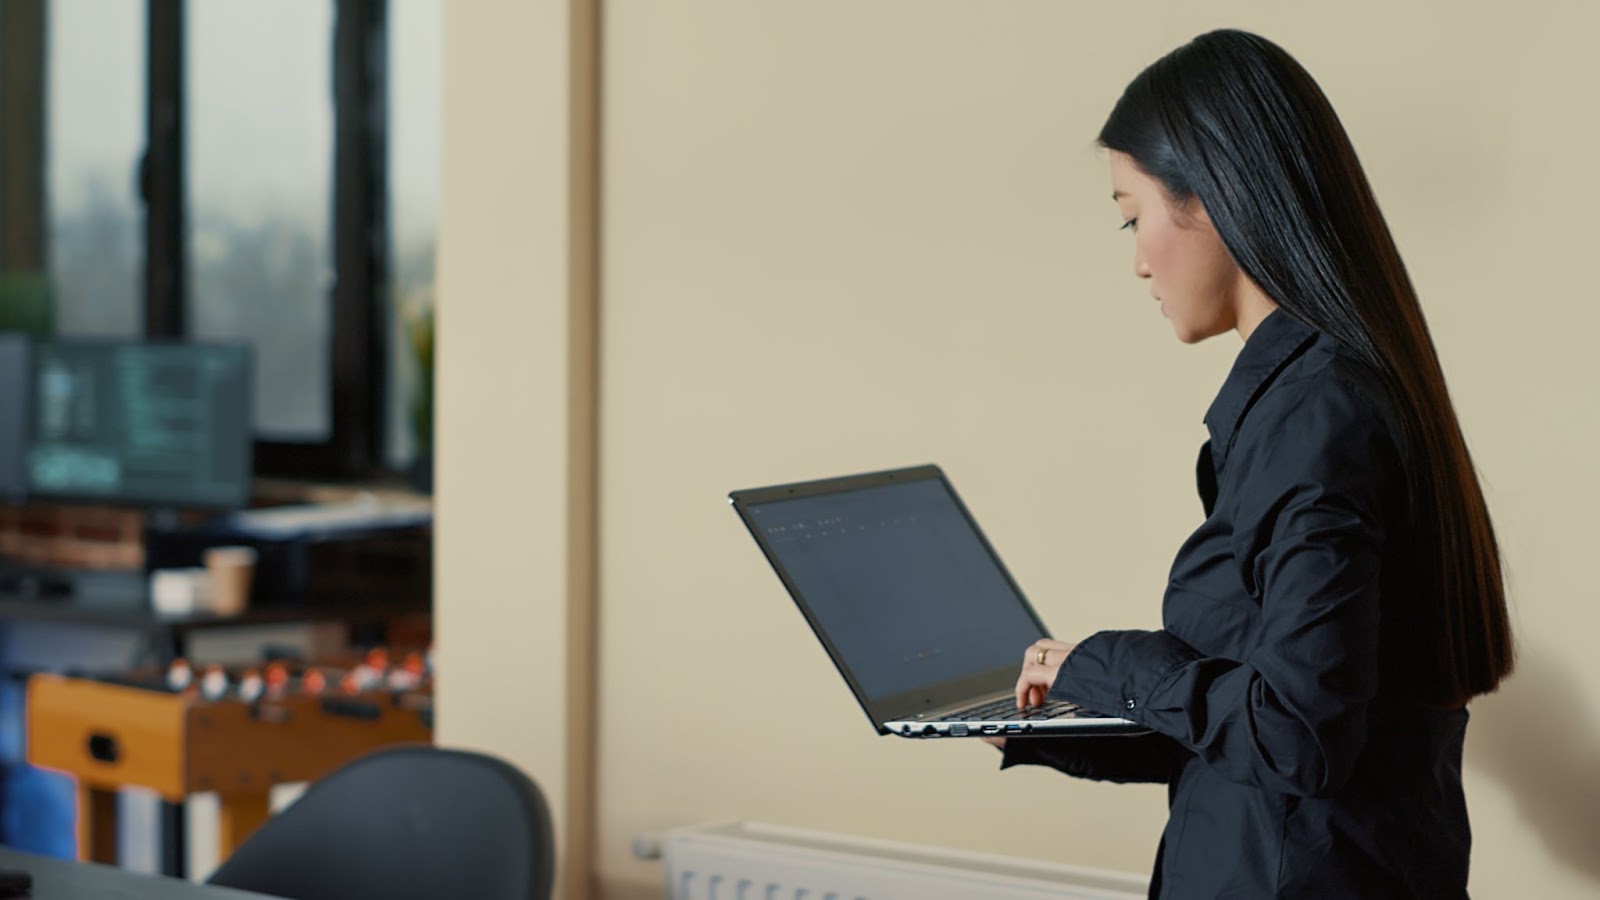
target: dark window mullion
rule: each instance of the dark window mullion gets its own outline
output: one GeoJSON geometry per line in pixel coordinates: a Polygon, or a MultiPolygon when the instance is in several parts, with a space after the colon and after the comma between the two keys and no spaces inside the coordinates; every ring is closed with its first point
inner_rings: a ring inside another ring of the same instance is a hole
{"type": "Polygon", "coordinates": [[[146,211],[146,270],[145,335],[154,338],[176,338],[186,335],[186,222],[184,64],[184,0],[148,0],[148,65],[147,146],[142,171],[142,186],[146,211]]]}
{"type": "Polygon", "coordinates": [[[45,176],[45,142],[44,49],[47,17],[46,0],[0,0],[0,135],[4,135],[4,145],[0,147],[0,272],[42,274],[46,267],[45,176]]]}
{"type": "Polygon", "coordinates": [[[352,473],[372,470],[381,463],[383,442],[385,335],[382,298],[388,279],[387,164],[387,55],[385,0],[339,0],[335,39],[334,87],[336,116],[335,137],[334,240],[336,272],[334,296],[333,370],[334,374],[333,427],[342,462],[352,473]]]}

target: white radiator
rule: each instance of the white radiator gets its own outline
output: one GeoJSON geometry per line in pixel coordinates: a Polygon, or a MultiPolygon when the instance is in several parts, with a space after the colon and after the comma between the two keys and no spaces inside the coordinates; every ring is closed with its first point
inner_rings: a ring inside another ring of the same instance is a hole
{"type": "Polygon", "coordinates": [[[677,828],[661,837],[669,900],[958,900],[977,898],[1012,900],[1143,898],[1147,892],[1147,879],[1127,874],[747,822],[677,828]]]}

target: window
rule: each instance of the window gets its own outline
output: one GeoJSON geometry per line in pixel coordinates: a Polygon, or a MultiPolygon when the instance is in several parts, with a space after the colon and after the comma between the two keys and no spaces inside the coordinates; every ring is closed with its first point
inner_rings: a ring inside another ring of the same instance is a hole
{"type": "Polygon", "coordinates": [[[55,332],[63,335],[124,337],[142,334],[145,248],[138,171],[144,145],[145,19],[142,7],[128,3],[107,4],[93,0],[51,0],[46,18],[46,77],[47,269],[53,290],[55,332]]]}
{"type": "Polygon", "coordinates": [[[332,290],[335,281],[332,235],[333,142],[332,43],[334,12],[332,3],[271,0],[216,0],[188,5],[184,46],[187,299],[184,318],[189,336],[205,339],[247,340],[255,348],[255,410],[257,434],[265,440],[321,444],[331,438],[332,290]]]}
{"type": "Polygon", "coordinates": [[[393,284],[390,323],[390,353],[388,459],[395,468],[431,463],[432,395],[432,319],[441,170],[442,0],[400,0],[390,5],[389,40],[390,94],[389,100],[390,202],[393,242],[393,284]]]}
{"type": "Polygon", "coordinates": [[[418,452],[410,413],[424,382],[399,312],[402,297],[430,297],[438,190],[440,0],[0,0],[0,256],[0,327],[56,328],[64,333],[249,340],[257,349],[257,472],[320,478],[369,475],[387,465],[399,468],[418,452]],[[404,82],[389,91],[391,55],[404,82]],[[391,127],[405,130],[403,141],[390,140],[391,127]]]}

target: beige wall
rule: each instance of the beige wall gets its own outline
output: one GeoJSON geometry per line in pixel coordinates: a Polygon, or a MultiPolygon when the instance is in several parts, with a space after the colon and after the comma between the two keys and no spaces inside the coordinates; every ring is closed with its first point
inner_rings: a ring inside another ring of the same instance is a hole
{"type": "MultiPolygon", "coordinates": [[[[911,744],[875,736],[723,498],[731,488],[932,460],[944,464],[1050,626],[1066,639],[1102,628],[1155,626],[1167,563],[1200,514],[1190,475],[1204,411],[1239,344],[1179,345],[1136,281],[1093,135],[1128,78],[1163,52],[1210,26],[1239,25],[1277,39],[1312,70],[1343,114],[1420,290],[1504,539],[1526,664],[1516,690],[1543,737],[1517,741],[1525,717],[1502,701],[1478,703],[1466,775],[1476,837],[1472,889],[1482,896],[1590,897],[1600,886],[1600,658],[1590,650],[1600,619],[1592,577],[1600,370],[1587,346],[1600,324],[1593,278],[1600,123],[1593,102],[1600,6],[1586,2],[1293,5],[1257,2],[1107,4],[906,0],[778,2],[616,0],[605,5],[601,337],[598,869],[608,897],[655,892],[661,871],[629,855],[633,835],[706,820],[746,818],[1129,870],[1147,869],[1164,814],[1161,789],[1077,783],[1044,771],[994,772],[995,751],[975,743],[911,744]]],[[[453,5],[448,13],[441,351],[439,611],[444,739],[499,749],[543,778],[567,764],[540,719],[567,702],[556,657],[565,617],[561,517],[552,511],[564,470],[562,230],[547,208],[560,168],[547,147],[561,126],[558,16],[499,2],[453,5]],[[509,716],[501,684],[520,692],[509,716]]]]}
{"type": "MultiPolygon", "coordinates": [[[[574,653],[568,595],[575,576],[568,556],[577,537],[569,530],[574,438],[567,413],[574,388],[571,297],[576,271],[569,188],[574,169],[569,151],[572,17],[565,4],[485,2],[446,5],[442,190],[437,358],[436,651],[440,671],[438,737],[441,744],[488,750],[520,766],[539,783],[563,830],[591,807],[583,780],[589,761],[573,756],[569,740],[574,653]]],[[[562,830],[559,851],[565,864],[584,843],[562,830]]],[[[567,885],[582,884],[564,864],[559,875],[567,885]]]]}

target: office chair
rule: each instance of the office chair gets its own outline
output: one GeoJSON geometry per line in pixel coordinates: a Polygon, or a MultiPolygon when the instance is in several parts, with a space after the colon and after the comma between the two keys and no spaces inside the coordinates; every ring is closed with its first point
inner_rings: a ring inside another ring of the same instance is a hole
{"type": "Polygon", "coordinates": [[[408,746],[374,752],[350,763],[312,785],[295,803],[267,821],[223,862],[207,883],[300,900],[437,900],[442,897],[481,900],[549,900],[554,869],[553,829],[548,806],[536,783],[504,761],[483,754],[425,746],[408,746]]]}

